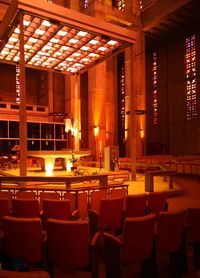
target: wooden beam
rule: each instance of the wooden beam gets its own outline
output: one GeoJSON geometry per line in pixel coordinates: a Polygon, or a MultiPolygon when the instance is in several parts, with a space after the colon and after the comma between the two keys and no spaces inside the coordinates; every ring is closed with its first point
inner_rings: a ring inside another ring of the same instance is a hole
{"type": "Polygon", "coordinates": [[[152,28],[160,23],[170,15],[182,7],[193,1],[191,0],[175,0],[177,1],[171,0],[165,0],[165,3],[163,3],[163,0],[159,0],[153,5],[149,7],[149,8],[142,12],[143,30],[146,31],[150,30],[152,28]]]}

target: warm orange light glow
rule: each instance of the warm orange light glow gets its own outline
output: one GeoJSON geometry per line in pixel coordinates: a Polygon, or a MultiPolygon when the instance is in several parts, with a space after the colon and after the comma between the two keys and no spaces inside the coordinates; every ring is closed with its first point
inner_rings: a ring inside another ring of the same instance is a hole
{"type": "MultiPolygon", "coordinates": [[[[45,20],[37,16],[28,14],[24,14],[23,25],[24,23],[24,52],[26,64],[38,67],[42,67],[69,73],[76,73],[97,61],[123,44],[111,38],[90,33],[85,30],[79,30],[56,22],[52,22],[46,19],[45,20]]],[[[1,49],[0,56],[0,60],[19,62],[19,38],[20,30],[19,25],[14,27],[6,44],[1,49]]]]}
{"type": "Polygon", "coordinates": [[[55,158],[51,157],[46,157],[45,160],[45,172],[49,173],[53,171],[54,168],[55,158]]]}
{"type": "Polygon", "coordinates": [[[140,137],[143,138],[144,138],[144,130],[142,128],[140,131],[140,137]]]}
{"type": "Polygon", "coordinates": [[[96,138],[99,134],[99,126],[95,126],[94,129],[94,135],[96,138]]]}

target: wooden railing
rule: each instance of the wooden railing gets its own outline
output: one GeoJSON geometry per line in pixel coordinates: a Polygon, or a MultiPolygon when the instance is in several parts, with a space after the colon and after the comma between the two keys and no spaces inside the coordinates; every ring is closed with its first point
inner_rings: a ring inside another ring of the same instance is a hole
{"type": "Polygon", "coordinates": [[[93,175],[81,175],[66,177],[46,176],[22,176],[24,177],[18,176],[0,176],[0,188],[2,187],[2,183],[16,183],[19,185],[24,186],[28,183],[40,182],[43,183],[59,183],[64,184],[66,185],[66,189],[71,189],[71,184],[74,183],[80,183],[92,181],[98,181],[100,187],[101,186],[107,186],[108,184],[108,174],[97,174],[93,175]]]}
{"type": "Polygon", "coordinates": [[[173,178],[176,173],[175,171],[165,170],[158,170],[156,171],[146,171],[145,174],[145,191],[149,192],[153,192],[154,190],[154,176],[163,176],[164,180],[167,181],[167,176],[169,180],[169,189],[173,189],[173,178]]]}
{"type": "MultiPolygon", "coordinates": [[[[34,193],[36,198],[40,200],[40,194],[43,192],[55,192],[59,194],[60,199],[65,199],[65,193],[71,193],[75,195],[75,207],[78,208],[78,197],[83,193],[87,193],[87,205],[89,208],[90,204],[91,193],[98,190],[103,189],[107,190],[108,197],[112,195],[112,191],[119,189],[124,189],[128,196],[128,187],[129,185],[122,182],[115,181],[113,180],[109,182],[111,184],[103,185],[99,185],[95,182],[93,183],[91,179],[84,183],[73,184],[73,188],[66,187],[63,183],[63,177],[6,177],[0,177],[0,184],[1,186],[0,191],[8,191],[12,192],[12,198],[16,198],[17,193],[20,191],[30,191],[34,193]],[[24,185],[24,182],[31,181],[31,183],[37,181],[42,181],[40,180],[46,181],[50,180],[52,183],[52,178],[56,183],[60,182],[60,184],[37,184],[39,185],[34,184],[24,185]],[[22,182],[21,185],[15,183],[17,182],[22,182]]],[[[72,177],[72,181],[75,181],[75,177],[72,177]]],[[[70,183],[71,186],[71,181],[70,183]]]]}

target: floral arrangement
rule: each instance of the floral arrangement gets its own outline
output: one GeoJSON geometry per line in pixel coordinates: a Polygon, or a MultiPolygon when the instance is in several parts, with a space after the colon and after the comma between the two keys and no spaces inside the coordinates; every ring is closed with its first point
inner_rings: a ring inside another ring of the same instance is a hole
{"type": "Polygon", "coordinates": [[[72,150],[72,153],[70,161],[72,163],[78,162],[78,160],[75,156],[74,152],[72,150]]]}

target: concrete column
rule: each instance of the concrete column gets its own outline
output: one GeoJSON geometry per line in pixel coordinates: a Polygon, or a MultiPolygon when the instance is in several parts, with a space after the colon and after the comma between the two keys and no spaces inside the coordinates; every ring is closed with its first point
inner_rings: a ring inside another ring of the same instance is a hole
{"type": "Polygon", "coordinates": [[[136,105],[136,109],[142,111],[144,111],[144,113],[138,114],[136,117],[136,132],[137,152],[137,159],[141,158],[146,153],[145,146],[146,129],[145,126],[146,115],[145,110],[146,105],[145,104],[145,50],[145,42],[144,33],[142,30],[138,29],[136,35],[137,33],[136,39],[136,43],[134,47],[135,55],[135,83],[136,105]]]}
{"type": "Polygon", "coordinates": [[[111,58],[106,61],[106,101],[105,112],[107,116],[106,119],[106,141],[105,145],[108,146],[112,146],[117,144],[117,120],[116,122],[117,116],[117,90],[116,86],[117,84],[116,79],[113,77],[116,76],[116,59],[112,58],[111,58]]]}
{"type": "Polygon", "coordinates": [[[26,104],[26,84],[25,69],[24,48],[24,34],[23,17],[23,13],[20,13],[20,64],[20,76],[19,80],[20,86],[20,95],[19,116],[19,131],[20,151],[20,176],[26,176],[27,174],[27,125],[26,104]]]}
{"type": "Polygon", "coordinates": [[[89,127],[89,147],[92,151],[93,159],[99,159],[99,153],[100,151],[104,152],[106,133],[106,113],[105,109],[106,95],[109,92],[106,92],[106,62],[103,62],[89,70],[88,75],[89,73],[88,96],[88,105],[89,127]],[[97,136],[95,138],[94,131],[94,127],[99,128],[97,136]]]}
{"type": "Polygon", "coordinates": [[[129,142],[130,146],[129,150],[130,152],[131,164],[131,179],[135,180],[136,176],[136,155],[137,151],[136,140],[136,116],[134,110],[135,112],[136,106],[136,98],[135,77],[135,59],[134,46],[130,46],[126,48],[125,53],[125,84],[126,98],[126,102],[128,101],[129,103],[125,105],[128,106],[130,110],[129,117],[129,126],[127,126],[128,131],[127,142],[129,142]]]}
{"type": "MultiPolygon", "coordinates": [[[[49,113],[54,112],[53,101],[53,72],[48,72],[48,109],[49,113]]],[[[49,120],[52,121],[53,121],[52,117],[50,115],[49,120]]]]}
{"type": "Polygon", "coordinates": [[[80,76],[76,75],[74,75],[70,77],[71,85],[71,93],[70,91],[71,99],[71,117],[72,123],[74,126],[76,120],[77,122],[77,127],[76,125],[77,131],[77,135],[76,133],[73,139],[73,146],[74,150],[79,150],[79,132],[81,129],[81,113],[80,108],[81,110],[80,101],[80,76]]]}

